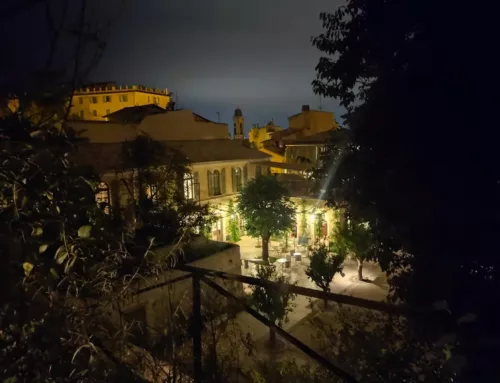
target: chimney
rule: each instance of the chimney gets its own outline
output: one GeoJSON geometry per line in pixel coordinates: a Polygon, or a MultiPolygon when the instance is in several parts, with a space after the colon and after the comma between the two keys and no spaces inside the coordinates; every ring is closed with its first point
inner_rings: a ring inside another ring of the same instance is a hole
{"type": "Polygon", "coordinates": [[[309,105],[302,105],[302,112],[305,112],[310,110],[310,109],[309,105]]]}

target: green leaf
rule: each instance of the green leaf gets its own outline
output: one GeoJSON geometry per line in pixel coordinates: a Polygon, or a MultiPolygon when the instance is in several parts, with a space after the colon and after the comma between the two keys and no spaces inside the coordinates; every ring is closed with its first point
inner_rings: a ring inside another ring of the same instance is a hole
{"type": "Polygon", "coordinates": [[[92,227],[93,226],[87,225],[83,226],[81,226],[78,231],[78,236],[81,238],[89,238],[91,233],[92,227]]]}
{"type": "Polygon", "coordinates": [[[62,264],[66,259],[68,257],[68,253],[65,247],[66,246],[62,246],[58,248],[55,255],[55,259],[58,264],[62,264]]]}
{"type": "Polygon", "coordinates": [[[24,262],[23,264],[23,268],[26,276],[30,276],[29,275],[31,272],[33,268],[33,266],[32,264],[28,262],[24,262]]]}
{"type": "Polygon", "coordinates": [[[47,244],[43,244],[39,246],[39,254],[41,254],[45,252],[48,247],[48,245],[47,244]]]}
{"type": "Polygon", "coordinates": [[[43,233],[43,228],[41,227],[34,227],[32,232],[32,236],[41,236],[43,233]]]}
{"type": "Polygon", "coordinates": [[[59,276],[57,272],[54,268],[51,268],[50,270],[50,274],[56,278],[60,277],[59,276]]]}

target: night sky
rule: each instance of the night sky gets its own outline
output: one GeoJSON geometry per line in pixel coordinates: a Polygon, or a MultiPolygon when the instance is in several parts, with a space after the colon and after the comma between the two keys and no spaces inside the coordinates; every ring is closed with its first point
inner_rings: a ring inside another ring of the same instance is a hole
{"type": "MultiPolygon", "coordinates": [[[[271,119],[282,127],[287,127],[287,117],[299,112],[302,104],[309,104],[313,110],[320,106],[320,97],[313,94],[311,83],[315,76],[314,69],[320,54],[310,43],[310,38],[321,31],[320,12],[334,10],[341,0],[254,0],[250,1],[222,0],[128,0],[112,12],[112,23],[106,51],[91,79],[98,81],[115,81],[122,84],[141,84],[153,87],[167,88],[177,96],[177,106],[190,109],[216,122],[219,111],[221,122],[230,122],[235,108],[239,105],[244,113],[246,131],[255,123],[264,124],[271,119]]],[[[322,99],[323,110],[333,111],[339,121],[342,110],[335,100],[322,99]]]]}

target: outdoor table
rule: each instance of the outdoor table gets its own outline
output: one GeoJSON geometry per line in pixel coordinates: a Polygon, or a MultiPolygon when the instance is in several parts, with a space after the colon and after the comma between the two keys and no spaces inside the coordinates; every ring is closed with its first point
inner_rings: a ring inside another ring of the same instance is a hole
{"type": "Polygon", "coordinates": [[[290,266],[290,262],[285,258],[280,258],[276,260],[276,263],[278,263],[282,265],[282,267],[289,268],[290,266]]]}

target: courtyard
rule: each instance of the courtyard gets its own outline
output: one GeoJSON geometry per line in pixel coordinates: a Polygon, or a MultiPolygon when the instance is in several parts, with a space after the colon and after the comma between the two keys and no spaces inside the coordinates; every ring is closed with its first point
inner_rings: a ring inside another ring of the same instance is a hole
{"type": "MultiPolygon", "coordinates": [[[[382,301],[386,299],[389,289],[386,276],[377,264],[370,262],[365,263],[363,270],[364,281],[359,281],[357,273],[357,263],[353,260],[347,260],[344,264],[344,277],[336,275],[330,286],[331,292],[377,301],[382,301]]],[[[283,328],[302,340],[310,330],[307,324],[308,320],[317,310],[312,309],[317,305],[309,297],[297,296],[294,302],[295,307],[289,315],[289,320],[284,324],[283,328]]],[[[283,263],[275,262],[277,271],[289,276],[292,283],[308,288],[319,289],[306,275],[305,271],[310,262],[306,251],[302,248],[296,248],[297,251],[303,251],[300,262],[291,261],[289,268],[283,263]]],[[[256,272],[256,265],[255,260],[261,258],[262,248],[258,246],[258,240],[250,237],[243,237],[238,243],[242,260],[241,271],[242,275],[254,276],[256,272]],[[248,261],[247,268],[244,260],[248,261]]],[[[268,337],[268,328],[246,312],[241,312],[238,317],[237,321],[242,330],[250,335],[254,342],[261,343],[268,337]]],[[[278,242],[271,242],[269,248],[269,254],[271,258],[280,258],[278,242]]],[[[249,287],[245,286],[246,293],[252,292],[249,287]]]]}

